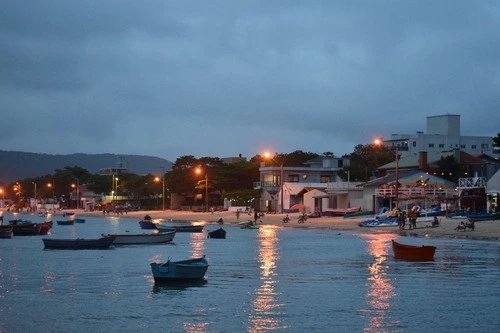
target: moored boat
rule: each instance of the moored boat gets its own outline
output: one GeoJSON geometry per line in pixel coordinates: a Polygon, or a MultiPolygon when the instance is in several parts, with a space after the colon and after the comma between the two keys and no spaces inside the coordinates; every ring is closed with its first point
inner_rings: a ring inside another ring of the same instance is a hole
{"type": "Polygon", "coordinates": [[[74,221],[76,223],[84,223],[87,221],[83,218],[75,218],[74,221]]]}
{"type": "Polygon", "coordinates": [[[73,220],[59,220],[55,222],[59,225],[74,225],[75,221],[73,220]]]}
{"type": "Polygon", "coordinates": [[[5,239],[12,238],[13,232],[13,227],[8,227],[2,226],[2,228],[0,228],[0,239],[5,239]]]}
{"type": "Polygon", "coordinates": [[[72,239],[63,239],[47,238],[43,238],[42,240],[46,249],[105,249],[110,247],[113,243],[114,237],[109,236],[105,236],[97,239],[86,239],[82,238],[72,239]]]}
{"type": "Polygon", "coordinates": [[[157,229],[157,225],[151,220],[142,220],[138,222],[140,223],[139,224],[142,229],[157,229]]]}
{"type": "Polygon", "coordinates": [[[38,224],[29,224],[31,225],[24,226],[18,225],[14,227],[13,227],[12,231],[14,236],[29,236],[40,235],[40,232],[42,228],[42,226],[38,224]]]}
{"type": "Polygon", "coordinates": [[[208,238],[212,238],[225,239],[226,237],[226,230],[222,229],[224,228],[221,228],[208,232],[208,238]]]}
{"type": "Polygon", "coordinates": [[[424,245],[420,246],[402,244],[392,240],[392,245],[394,258],[409,261],[433,261],[436,248],[437,247],[424,245]]]}
{"type": "Polygon", "coordinates": [[[171,231],[182,232],[202,232],[204,227],[203,225],[178,225],[170,226],[157,224],[156,227],[160,232],[167,232],[171,231]]]}
{"type": "Polygon", "coordinates": [[[113,244],[118,245],[148,244],[152,244],[167,243],[173,240],[176,233],[174,230],[170,232],[161,233],[141,234],[109,234],[105,236],[109,236],[114,237],[114,241],[113,244]]]}
{"type": "Polygon", "coordinates": [[[209,265],[204,255],[203,257],[188,259],[189,260],[173,261],[169,260],[164,263],[152,263],[150,264],[155,282],[173,282],[194,281],[203,280],[209,265]]]}

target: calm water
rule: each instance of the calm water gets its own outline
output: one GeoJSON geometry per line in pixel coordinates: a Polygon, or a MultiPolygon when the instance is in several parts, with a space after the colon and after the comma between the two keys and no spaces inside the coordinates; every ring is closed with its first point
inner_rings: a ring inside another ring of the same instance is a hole
{"type": "MultiPolygon", "coordinates": [[[[43,250],[42,236],[29,236],[0,239],[0,332],[152,332],[156,330],[163,332],[474,332],[494,332],[500,327],[500,242],[406,238],[405,243],[434,245],[438,247],[434,263],[410,263],[393,260],[390,241],[395,235],[383,234],[371,235],[323,230],[308,230],[265,226],[258,230],[244,230],[232,225],[224,225],[228,239],[206,239],[206,233],[178,233],[173,244],[119,247],[108,250],[43,250]],[[184,259],[205,254],[210,263],[206,284],[178,287],[154,286],[149,263],[184,259]]],[[[87,217],[87,223],[70,226],[54,226],[50,236],[55,238],[98,237],[101,233],[120,232],[148,232],[140,229],[137,219],[123,218],[87,217]]],[[[19,215],[40,223],[42,217],[19,215]]],[[[206,229],[215,230],[217,225],[207,225],[206,229]]],[[[13,216],[5,214],[5,222],[13,216]]]]}

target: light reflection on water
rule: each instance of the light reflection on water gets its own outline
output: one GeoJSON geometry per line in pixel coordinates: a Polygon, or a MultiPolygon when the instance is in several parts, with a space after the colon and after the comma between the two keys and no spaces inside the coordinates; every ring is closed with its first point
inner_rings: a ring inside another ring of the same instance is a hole
{"type": "Polygon", "coordinates": [[[364,328],[364,332],[384,332],[386,327],[398,324],[398,321],[391,321],[387,319],[387,315],[392,305],[391,300],[396,294],[390,279],[387,276],[388,267],[386,261],[389,254],[389,246],[390,242],[394,237],[394,235],[367,234],[362,236],[366,241],[368,246],[368,253],[373,256],[374,262],[368,265],[369,274],[367,278],[367,285],[368,287],[366,297],[370,314],[369,319],[369,326],[364,328]]]}
{"type": "Polygon", "coordinates": [[[260,265],[260,285],[253,293],[255,297],[252,303],[253,309],[249,314],[249,324],[248,331],[253,333],[270,331],[287,328],[280,324],[279,318],[274,315],[279,314],[279,310],[281,305],[277,303],[277,294],[275,290],[275,286],[277,282],[276,266],[279,259],[279,254],[278,243],[279,239],[276,228],[271,226],[261,226],[259,230],[258,239],[258,261],[260,265]]]}

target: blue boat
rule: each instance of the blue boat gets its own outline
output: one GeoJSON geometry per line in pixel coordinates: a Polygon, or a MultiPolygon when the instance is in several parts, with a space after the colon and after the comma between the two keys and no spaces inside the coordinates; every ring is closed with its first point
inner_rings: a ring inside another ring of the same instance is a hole
{"type": "Polygon", "coordinates": [[[150,264],[155,282],[175,282],[192,281],[203,280],[209,265],[204,255],[203,257],[179,261],[173,261],[169,260],[165,263],[152,263],[150,264]]]}
{"type": "Polygon", "coordinates": [[[56,221],[58,225],[74,225],[75,221],[73,220],[58,220],[60,221],[56,221]]]}
{"type": "Polygon", "coordinates": [[[397,218],[379,218],[377,219],[372,219],[363,221],[358,223],[358,226],[363,227],[381,227],[398,226],[397,218]]]}
{"type": "Polygon", "coordinates": [[[83,218],[75,218],[74,221],[76,223],[84,223],[87,221],[83,218]]]}

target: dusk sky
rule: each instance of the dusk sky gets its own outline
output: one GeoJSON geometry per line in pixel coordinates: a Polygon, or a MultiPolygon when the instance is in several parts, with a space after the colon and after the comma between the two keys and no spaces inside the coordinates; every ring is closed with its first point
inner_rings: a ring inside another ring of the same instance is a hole
{"type": "Polygon", "coordinates": [[[445,114],[461,114],[461,135],[495,136],[500,130],[500,1],[453,0],[447,1],[351,1],[123,1],[56,1],[2,0],[0,4],[0,86],[1,116],[0,149],[50,154],[103,153],[150,155],[174,161],[184,155],[223,157],[242,155],[248,158],[265,151],[284,153],[300,150],[321,154],[329,151],[339,156],[352,152],[356,145],[370,143],[375,136],[389,137],[391,133],[411,134],[426,130],[426,117],[445,114]]]}

